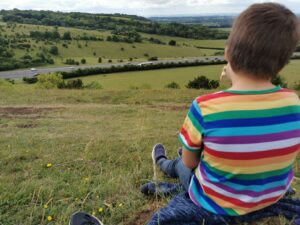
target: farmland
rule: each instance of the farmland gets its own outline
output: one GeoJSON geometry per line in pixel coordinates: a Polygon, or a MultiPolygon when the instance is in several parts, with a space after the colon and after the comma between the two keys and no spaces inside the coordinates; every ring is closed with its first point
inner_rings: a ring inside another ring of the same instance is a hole
{"type": "Polygon", "coordinates": [[[114,15],[109,16],[105,15],[81,14],[65,14],[57,12],[19,11],[11,10],[13,11],[1,11],[1,17],[4,22],[0,22],[0,37],[1,55],[0,70],[8,70],[22,68],[70,65],[77,65],[82,64],[93,65],[99,63],[111,63],[152,60],[152,58],[167,59],[220,55],[223,50],[225,41],[220,38],[227,38],[228,32],[211,29],[203,26],[169,25],[154,23],[146,19],[141,17],[114,15]],[[55,20],[55,24],[60,24],[66,17],[70,18],[62,26],[50,25],[44,20],[33,19],[36,17],[48,17],[55,20]],[[83,23],[73,18],[73,16],[88,20],[83,23]],[[50,17],[55,15],[55,19],[50,17]],[[72,22],[68,27],[68,22],[72,22]],[[155,28],[155,32],[150,31],[155,28]]]}
{"type": "MultiPolygon", "coordinates": [[[[204,75],[212,79],[218,80],[223,67],[223,65],[215,65],[213,66],[204,66],[184,68],[168,69],[157,70],[151,71],[131,72],[114,74],[106,74],[83,77],[82,80],[86,83],[93,81],[97,81],[101,83],[104,89],[112,89],[114,90],[135,88],[158,89],[162,89],[168,84],[174,81],[179,84],[184,89],[189,80],[191,80],[198,76],[204,75]]],[[[291,60],[290,64],[280,73],[287,81],[289,85],[293,85],[293,83],[300,80],[298,74],[300,70],[300,60],[291,60]]]]}

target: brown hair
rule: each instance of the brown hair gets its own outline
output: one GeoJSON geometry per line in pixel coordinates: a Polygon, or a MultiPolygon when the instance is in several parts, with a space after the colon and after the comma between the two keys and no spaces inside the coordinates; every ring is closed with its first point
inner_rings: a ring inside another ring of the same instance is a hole
{"type": "Polygon", "coordinates": [[[284,6],[276,3],[264,3],[260,4],[254,4],[242,13],[235,21],[227,43],[226,54],[233,70],[236,72],[242,71],[263,79],[269,79],[276,76],[279,71],[288,63],[299,41],[300,35],[298,18],[288,9],[284,6]]]}

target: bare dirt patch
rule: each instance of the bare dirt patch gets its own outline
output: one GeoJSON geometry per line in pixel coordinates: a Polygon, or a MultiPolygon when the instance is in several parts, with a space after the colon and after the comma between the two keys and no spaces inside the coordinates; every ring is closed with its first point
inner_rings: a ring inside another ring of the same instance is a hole
{"type": "Polygon", "coordinates": [[[136,213],[135,217],[126,223],[124,224],[129,225],[142,225],[146,224],[146,223],[152,216],[156,211],[163,207],[164,203],[162,202],[152,202],[148,207],[147,209],[141,211],[136,213]]]}
{"type": "Polygon", "coordinates": [[[23,117],[38,118],[43,116],[41,115],[47,113],[50,111],[56,111],[64,108],[62,107],[0,107],[0,116],[6,118],[14,118],[23,117]]]}
{"type": "Polygon", "coordinates": [[[37,127],[37,124],[34,124],[31,123],[27,124],[19,124],[15,126],[18,128],[33,128],[37,127]]]}

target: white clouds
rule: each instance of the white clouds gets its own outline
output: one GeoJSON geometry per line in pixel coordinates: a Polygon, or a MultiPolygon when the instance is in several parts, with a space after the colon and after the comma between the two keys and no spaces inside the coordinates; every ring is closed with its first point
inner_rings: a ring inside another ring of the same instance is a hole
{"type": "MultiPolygon", "coordinates": [[[[14,8],[25,9],[50,10],[61,11],[78,11],[85,12],[114,13],[118,12],[123,13],[143,15],[164,15],[187,14],[192,14],[197,15],[201,14],[232,13],[237,13],[239,12],[251,4],[257,2],[264,2],[261,0],[186,0],[14,0],[10,1],[4,0],[0,0],[0,9],[10,9],[14,8]]],[[[274,0],[274,2],[283,3],[292,9],[300,9],[300,0],[274,0]]]]}

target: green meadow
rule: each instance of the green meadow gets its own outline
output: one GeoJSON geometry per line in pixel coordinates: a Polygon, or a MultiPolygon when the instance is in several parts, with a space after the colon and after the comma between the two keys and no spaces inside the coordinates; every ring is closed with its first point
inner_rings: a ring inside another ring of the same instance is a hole
{"type": "MultiPolygon", "coordinates": [[[[160,142],[166,145],[169,158],[176,157],[180,144],[177,138],[178,131],[182,124],[190,104],[196,96],[216,91],[190,90],[183,87],[194,76],[203,75],[217,79],[223,66],[204,66],[197,67],[159,70],[91,76],[82,78],[85,83],[94,80],[99,81],[104,89],[96,90],[85,89],[79,90],[53,89],[47,90],[19,82],[14,85],[0,85],[0,141],[1,145],[0,158],[0,224],[11,225],[21,224],[26,225],[58,225],[67,224],[72,213],[81,210],[91,213],[104,220],[105,225],[144,225],[154,212],[166,204],[168,199],[147,198],[141,194],[139,189],[142,184],[153,180],[154,173],[150,153],[154,144],[160,142]],[[163,88],[170,81],[178,82],[183,88],[175,90],[163,88]]],[[[281,73],[290,84],[298,79],[300,61],[294,60],[281,73]]],[[[298,189],[297,196],[300,197],[300,158],[298,158],[295,165],[296,178],[293,183],[293,188],[298,189]]],[[[251,224],[269,225],[274,224],[287,224],[282,218],[273,218],[251,224]]],[[[170,180],[159,172],[158,180],[170,180]]]]}
{"type": "MultiPolygon", "coordinates": [[[[80,62],[82,58],[86,58],[86,64],[90,65],[98,63],[98,58],[101,57],[103,63],[107,63],[110,60],[115,63],[121,60],[125,62],[129,61],[130,59],[134,61],[146,61],[150,57],[157,57],[160,59],[168,59],[194,57],[211,56],[219,54],[220,50],[210,49],[208,48],[216,47],[223,48],[224,46],[225,40],[199,40],[158,35],[152,35],[141,33],[140,34],[143,40],[141,43],[109,42],[105,40],[112,33],[107,30],[89,30],[73,28],[58,27],[58,32],[62,35],[66,32],[70,32],[72,38],[75,38],[85,36],[91,36],[103,39],[103,41],[83,40],[59,40],[53,41],[41,40],[37,40],[30,38],[24,38],[26,44],[31,44],[29,49],[10,48],[14,53],[14,57],[18,59],[25,55],[29,55],[34,56],[38,53],[42,53],[49,56],[54,60],[54,64],[43,65],[42,67],[47,66],[63,66],[66,59],[70,58],[80,62]],[[51,46],[57,46],[58,50],[58,55],[52,55],[48,53],[51,46]],[[166,43],[165,45],[151,43],[148,39],[152,37],[166,43]],[[168,45],[169,40],[174,40],[177,42],[177,46],[172,46],[168,45]],[[197,48],[197,46],[204,47],[202,48],[197,48]]],[[[54,30],[54,26],[31,25],[25,24],[16,24],[13,26],[0,22],[1,29],[0,34],[7,37],[21,39],[23,39],[18,37],[24,35],[29,35],[31,31],[37,31],[42,32],[54,30]]]]}
{"type": "MultiPolygon", "coordinates": [[[[161,89],[171,82],[175,82],[179,84],[181,88],[185,89],[186,84],[187,85],[188,81],[193,79],[198,76],[204,75],[212,79],[218,80],[220,75],[222,71],[223,65],[211,65],[209,66],[202,66],[183,68],[166,69],[146,71],[130,72],[119,73],[113,74],[105,74],[89,76],[81,78],[84,83],[88,83],[92,81],[97,81],[101,83],[104,89],[111,89],[115,90],[124,89],[136,88],[157,89],[161,89]]],[[[300,60],[291,60],[290,62],[284,69],[280,74],[285,78],[289,85],[292,85],[296,82],[300,80],[299,72],[300,70],[300,60]]]]}

